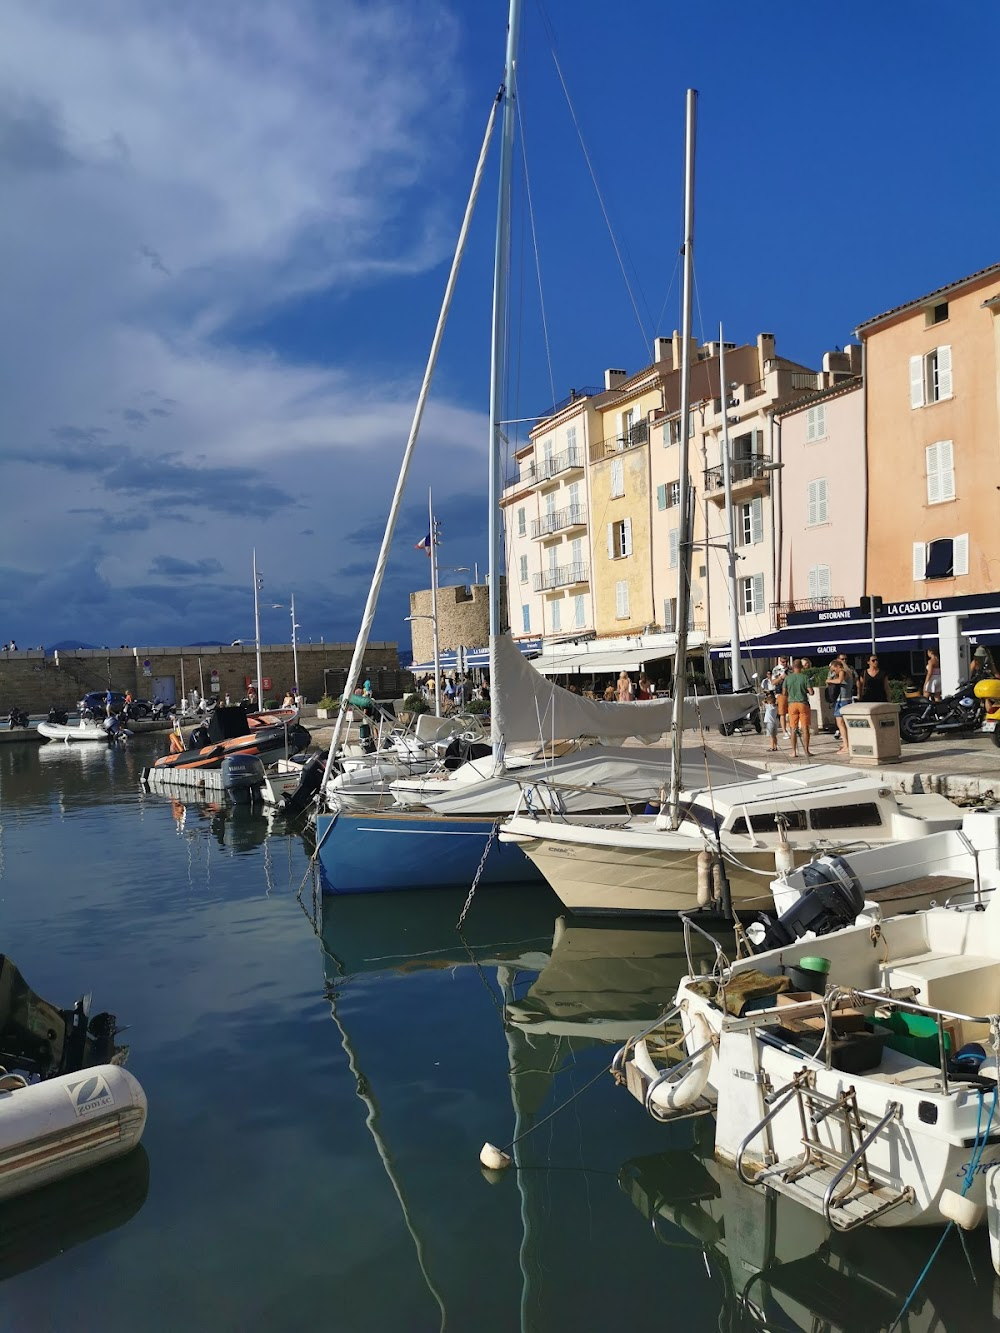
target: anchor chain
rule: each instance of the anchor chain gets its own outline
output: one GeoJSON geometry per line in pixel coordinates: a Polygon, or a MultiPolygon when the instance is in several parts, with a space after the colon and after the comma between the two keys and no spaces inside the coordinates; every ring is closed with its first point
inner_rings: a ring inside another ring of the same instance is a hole
{"type": "Polygon", "coordinates": [[[496,840],[502,820],[498,818],[492,825],[480,862],[472,882],[468,895],[456,924],[456,930],[461,930],[477,889],[480,880],[482,876],[487,858],[492,846],[496,840]]]}

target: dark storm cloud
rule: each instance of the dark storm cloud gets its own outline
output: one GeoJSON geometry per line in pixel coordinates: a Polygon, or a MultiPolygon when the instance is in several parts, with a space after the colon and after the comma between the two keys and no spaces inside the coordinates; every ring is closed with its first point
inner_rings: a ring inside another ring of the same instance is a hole
{"type": "Polygon", "coordinates": [[[201,578],[213,576],[222,572],[223,567],[217,559],[207,557],[197,561],[186,561],[167,555],[159,555],[152,560],[149,571],[151,576],[161,575],[172,578],[201,578]]]}
{"type": "Polygon", "coordinates": [[[0,93],[0,174],[9,177],[64,170],[74,165],[76,160],[66,145],[64,131],[54,108],[41,100],[0,93]]]}

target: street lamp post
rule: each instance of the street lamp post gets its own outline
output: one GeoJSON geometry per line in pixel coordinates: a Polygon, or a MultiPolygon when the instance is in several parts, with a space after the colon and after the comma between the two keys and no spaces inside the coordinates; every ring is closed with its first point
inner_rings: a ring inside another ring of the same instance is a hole
{"type": "Polygon", "coordinates": [[[294,693],[297,698],[300,693],[300,686],[297,657],[297,638],[296,631],[300,627],[296,621],[295,616],[295,610],[294,593],[292,593],[290,599],[291,632],[292,636],[291,640],[293,656],[294,693]]]}
{"type": "Polygon", "coordinates": [[[410,622],[421,619],[432,620],[435,681],[434,695],[435,699],[435,717],[441,717],[440,693],[440,666],[437,618],[435,613],[428,614],[422,613],[405,617],[406,622],[410,622]]]}

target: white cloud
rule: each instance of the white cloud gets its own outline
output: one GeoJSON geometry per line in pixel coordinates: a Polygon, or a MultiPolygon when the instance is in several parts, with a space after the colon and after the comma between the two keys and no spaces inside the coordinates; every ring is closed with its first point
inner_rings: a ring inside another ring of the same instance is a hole
{"type": "MultiPolygon", "coordinates": [[[[306,292],[349,292],[394,274],[419,273],[447,258],[463,197],[450,144],[462,93],[455,69],[456,25],[446,9],[434,5],[342,0],[175,0],[138,6],[125,0],[93,0],[79,8],[45,0],[6,5],[0,61],[0,252],[5,292],[0,351],[11,386],[0,407],[0,455],[18,507],[0,531],[0,568],[30,572],[40,596],[66,587],[58,568],[89,561],[113,592],[141,578],[154,555],[170,552],[195,560],[218,559],[238,583],[251,540],[238,495],[214,509],[197,482],[201,472],[219,488],[218,469],[243,468],[245,485],[273,483],[305,512],[292,518],[279,503],[282,527],[323,532],[320,550],[288,542],[290,561],[337,569],[336,536],[381,513],[412,411],[422,348],[392,383],[366,381],[356,372],[239,346],[226,331],[306,292]],[[357,486],[344,488],[343,477],[362,451],[385,462],[357,486]],[[151,480],[145,492],[129,488],[129,469],[151,480]]],[[[438,399],[428,415],[426,432],[445,453],[445,473],[456,488],[473,485],[482,471],[479,416],[438,399]]],[[[30,627],[4,621],[24,641],[67,634],[64,611],[35,603],[30,627]]],[[[103,642],[117,630],[106,622],[91,632],[103,642]]]]}

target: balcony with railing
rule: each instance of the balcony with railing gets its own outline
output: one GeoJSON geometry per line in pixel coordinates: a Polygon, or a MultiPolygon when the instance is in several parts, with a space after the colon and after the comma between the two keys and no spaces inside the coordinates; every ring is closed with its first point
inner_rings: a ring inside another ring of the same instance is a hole
{"type": "Polygon", "coordinates": [[[546,514],[541,518],[531,522],[531,537],[535,539],[546,537],[560,531],[574,527],[587,525],[586,506],[579,504],[573,504],[546,514]]]}
{"type": "Polygon", "coordinates": [[[822,597],[804,598],[770,604],[770,611],[772,628],[779,629],[785,627],[790,614],[800,612],[821,612],[826,610],[841,609],[845,608],[845,599],[841,596],[820,596],[822,597]]]}
{"type": "Polygon", "coordinates": [[[644,445],[648,442],[649,434],[648,423],[643,420],[632,425],[628,431],[590,445],[588,461],[592,464],[605,460],[629,449],[644,445]]]}
{"type": "Polygon", "coordinates": [[[589,582],[589,570],[587,564],[583,562],[575,562],[559,566],[551,566],[541,572],[533,575],[533,591],[542,592],[564,587],[589,582]]]}
{"type": "MultiPolygon", "coordinates": [[[[731,466],[731,482],[734,501],[743,502],[767,494],[770,488],[770,475],[774,465],[768,455],[756,454],[751,457],[733,459],[731,466]]],[[[721,506],[725,503],[723,466],[720,464],[704,471],[704,488],[706,494],[721,506]]]]}
{"type": "Polygon", "coordinates": [[[584,457],[582,448],[575,446],[553,455],[543,455],[535,464],[536,477],[539,482],[544,482],[564,472],[584,468],[584,457]]]}

